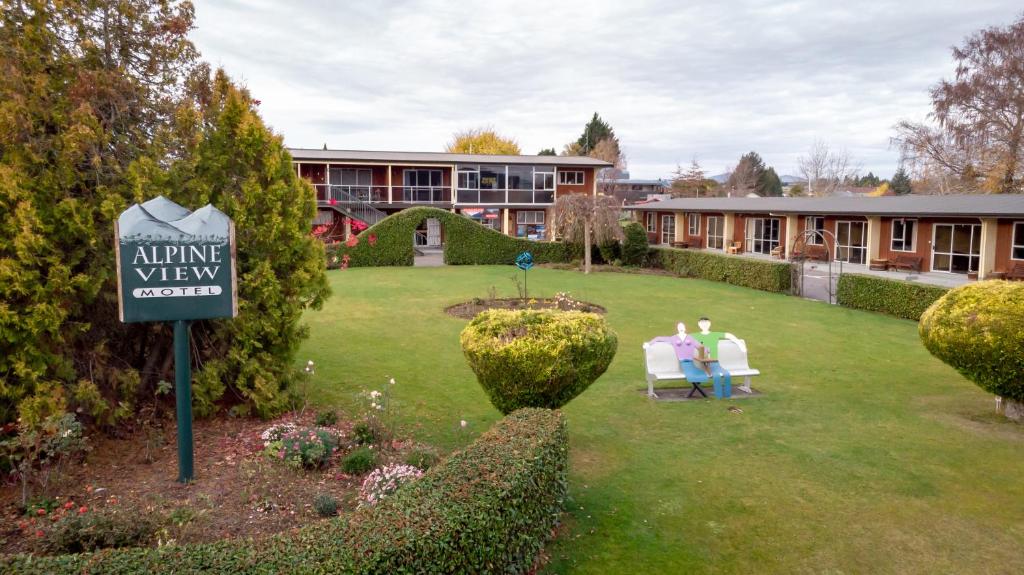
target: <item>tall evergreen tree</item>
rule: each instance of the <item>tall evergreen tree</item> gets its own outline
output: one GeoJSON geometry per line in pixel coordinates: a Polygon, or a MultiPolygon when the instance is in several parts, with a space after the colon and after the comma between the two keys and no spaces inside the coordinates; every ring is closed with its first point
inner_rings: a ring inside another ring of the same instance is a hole
{"type": "Polygon", "coordinates": [[[612,139],[618,148],[619,143],[613,129],[608,123],[601,119],[596,111],[591,119],[585,126],[583,132],[576,142],[579,150],[582,155],[590,155],[590,152],[603,140],[608,139],[612,139]]]}
{"type": "Polygon", "coordinates": [[[728,189],[741,193],[758,192],[762,177],[765,171],[765,166],[763,161],[758,153],[752,151],[743,155],[732,172],[726,184],[728,189]]]}
{"type": "Polygon", "coordinates": [[[912,187],[910,178],[903,166],[900,166],[894,175],[890,183],[890,187],[896,195],[906,195],[912,193],[912,187]]]}
{"type": "Polygon", "coordinates": [[[775,171],[773,167],[768,167],[761,175],[758,181],[757,191],[759,195],[766,197],[777,197],[782,196],[783,190],[782,182],[775,171]]]}
{"type": "Polygon", "coordinates": [[[140,398],[152,398],[156,382],[170,377],[173,355],[169,328],[161,324],[122,324],[117,320],[116,275],[113,251],[113,222],[123,209],[161,193],[190,208],[213,202],[237,221],[240,316],[236,320],[193,323],[198,365],[194,390],[198,412],[208,411],[231,387],[231,396],[265,414],[281,409],[290,376],[290,360],[303,334],[297,315],[326,296],[322,249],[307,233],[315,205],[312,188],[297,178],[284,145],[260,122],[254,102],[222,76],[214,83],[186,36],[194,21],[192,4],[175,0],[125,0],[117,3],[81,0],[0,0],[0,179],[0,385],[0,424],[15,417],[15,406],[24,414],[69,406],[100,423],[112,424],[131,414],[140,398]]]}

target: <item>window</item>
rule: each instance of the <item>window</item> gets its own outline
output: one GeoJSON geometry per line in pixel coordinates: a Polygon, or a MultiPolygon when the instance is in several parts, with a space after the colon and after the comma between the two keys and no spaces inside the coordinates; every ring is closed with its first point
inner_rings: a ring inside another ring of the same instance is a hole
{"type": "Polygon", "coordinates": [[[976,224],[936,224],[933,228],[932,270],[953,273],[969,273],[978,271],[980,260],[981,226],[976,224]]]}
{"type": "Polygon", "coordinates": [[[522,238],[534,240],[539,240],[544,239],[545,233],[545,212],[541,210],[521,210],[516,212],[516,236],[522,238]]]}
{"type": "Polygon", "coordinates": [[[534,190],[554,190],[554,172],[544,172],[537,170],[534,173],[534,190]]]}
{"type": "Polygon", "coordinates": [[[866,244],[867,239],[866,222],[858,221],[838,221],[836,239],[837,249],[836,259],[848,263],[865,264],[867,251],[866,244]]]}
{"type": "Polygon", "coordinates": [[[671,244],[675,239],[675,214],[666,214],[661,216],[661,244],[671,244]]]}
{"type": "Polygon", "coordinates": [[[818,216],[807,216],[805,219],[805,230],[819,232],[807,236],[805,244],[809,245],[823,245],[824,242],[825,218],[818,216]]]}
{"type": "Polygon", "coordinates": [[[780,234],[780,220],[777,218],[751,218],[746,221],[745,237],[746,241],[746,251],[755,253],[770,254],[774,248],[778,247],[780,234]]]}
{"type": "Polygon", "coordinates": [[[512,165],[458,165],[457,170],[457,202],[465,204],[488,203],[535,204],[549,204],[554,202],[555,180],[554,166],[512,165]]]}
{"type": "Polygon", "coordinates": [[[559,184],[566,185],[584,185],[584,171],[559,171],[559,184]]]}
{"type": "Polygon", "coordinates": [[[892,222],[892,231],[891,250],[895,251],[912,252],[914,251],[916,224],[916,220],[894,219],[892,222]]]}
{"type": "Polygon", "coordinates": [[[657,220],[655,212],[645,212],[646,228],[647,233],[656,233],[657,231],[656,222],[657,220]]]}
{"type": "Polygon", "coordinates": [[[722,216],[709,216],[707,220],[707,247],[710,249],[724,249],[724,222],[722,216]]]}
{"type": "Polygon", "coordinates": [[[1011,252],[1011,259],[1018,260],[1024,260],[1024,222],[1015,222],[1013,225],[1013,236],[1011,252]]]}
{"type": "Polygon", "coordinates": [[[696,213],[687,213],[688,233],[689,236],[700,236],[700,214],[696,213]]]}
{"type": "Polygon", "coordinates": [[[425,169],[405,169],[403,173],[403,181],[402,202],[440,202],[447,201],[442,184],[442,171],[425,169]]]}

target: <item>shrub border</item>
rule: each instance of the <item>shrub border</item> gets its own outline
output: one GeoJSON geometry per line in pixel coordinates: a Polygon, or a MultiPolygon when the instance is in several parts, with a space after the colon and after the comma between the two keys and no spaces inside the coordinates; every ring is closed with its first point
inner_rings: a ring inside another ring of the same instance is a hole
{"type": "Polygon", "coordinates": [[[665,247],[652,247],[650,261],[651,267],[663,269],[681,276],[717,281],[764,291],[788,294],[792,293],[793,264],[787,262],[763,261],[755,259],[702,251],[665,247]]]}
{"type": "Polygon", "coordinates": [[[0,572],[26,574],[227,573],[521,573],[530,570],[557,523],[566,496],[568,460],[566,427],[562,413],[544,409],[523,409],[506,416],[465,449],[452,455],[426,472],[424,476],[373,507],[361,508],[345,518],[323,521],[294,531],[258,540],[249,539],[227,540],[209,544],[110,550],[82,554],[42,557],[18,555],[0,557],[0,572]]]}
{"type": "Polygon", "coordinates": [[[877,312],[896,317],[918,321],[923,313],[929,306],[948,292],[950,288],[901,280],[896,280],[861,274],[843,273],[838,280],[836,297],[839,305],[850,308],[877,312]]]}

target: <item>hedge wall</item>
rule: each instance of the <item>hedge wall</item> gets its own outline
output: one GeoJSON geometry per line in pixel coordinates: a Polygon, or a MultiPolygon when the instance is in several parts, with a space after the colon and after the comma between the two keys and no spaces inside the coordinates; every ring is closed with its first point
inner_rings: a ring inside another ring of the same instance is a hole
{"type": "Polygon", "coordinates": [[[839,278],[837,289],[837,304],[847,307],[878,312],[915,321],[919,320],[923,312],[934,302],[947,293],[948,288],[899,280],[894,280],[873,276],[844,273],[839,278]]]}
{"type": "Polygon", "coordinates": [[[765,291],[783,293],[790,293],[792,286],[792,265],[788,263],[739,257],[700,251],[672,248],[655,247],[651,251],[651,265],[683,276],[723,282],[765,291]]]}
{"type": "Polygon", "coordinates": [[[414,207],[391,215],[356,236],[359,240],[356,246],[337,244],[328,247],[328,268],[339,268],[345,254],[349,256],[348,267],[393,266],[412,266],[414,257],[413,234],[423,220],[434,217],[441,221],[444,237],[444,259],[446,264],[457,265],[513,264],[518,253],[530,250],[536,263],[550,263],[565,262],[571,259],[571,248],[560,242],[541,242],[509,237],[501,233],[483,226],[464,216],[440,209],[429,207],[414,207]]]}
{"type": "Polygon", "coordinates": [[[373,507],[362,508],[347,517],[322,522],[291,532],[258,540],[230,540],[210,544],[115,550],[52,557],[0,556],[0,572],[31,574],[82,574],[279,573],[521,573],[529,571],[555,525],[566,493],[567,434],[561,413],[542,409],[523,409],[504,418],[463,451],[454,454],[425,473],[424,477],[373,507]]]}

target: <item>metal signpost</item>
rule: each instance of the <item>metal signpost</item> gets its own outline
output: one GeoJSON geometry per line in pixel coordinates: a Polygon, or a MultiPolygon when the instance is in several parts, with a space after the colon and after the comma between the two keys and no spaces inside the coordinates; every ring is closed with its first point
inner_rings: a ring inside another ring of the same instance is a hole
{"type": "Polygon", "coordinates": [[[525,251],[518,255],[515,261],[516,266],[520,269],[524,271],[524,296],[528,296],[527,271],[532,268],[534,264],[532,254],[531,252],[525,251]]]}
{"type": "Polygon", "coordinates": [[[121,213],[115,225],[120,320],[125,323],[163,321],[174,321],[175,383],[179,472],[178,481],[184,483],[194,479],[191,397],[191,368],[189,326],[191,320],[235,317],[237,313],[234,224],[224,213],[209,205],[193,212],[160,196],[140,205],[136,204],[121,213]]]}

